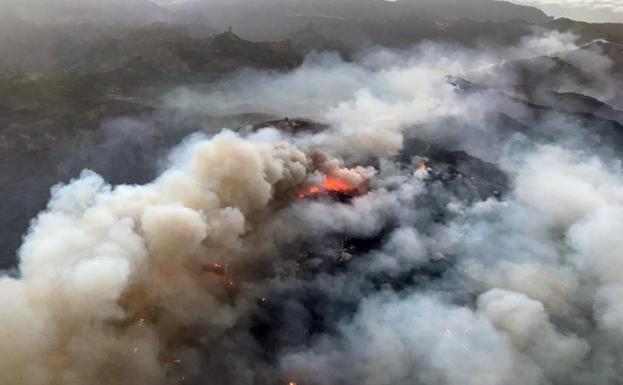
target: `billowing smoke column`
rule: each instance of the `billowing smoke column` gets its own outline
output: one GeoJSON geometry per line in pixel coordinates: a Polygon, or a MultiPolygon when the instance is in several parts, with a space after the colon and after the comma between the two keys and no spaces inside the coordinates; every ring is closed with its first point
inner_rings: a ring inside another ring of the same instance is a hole
{"type": "MultiPolygon", "coordinates": [[[[54,190],[47,210],[37,218],[20,251],[20,279],[2,278],[0,293],[6,306],[0,316],[4,326],[0,344],[6,352],[2,357],[2,384],[104,384],[161,383],[175,373],[185,373],[187,365],[197,359],[183,342],[184,327],[223,328],[235,321],[234,309],[229,309],[224,298],[236,292],[238,283],[232,275],[220,277],[205,272],[207,267],[243,263],[244,254],[259,246],[244,241],[244,234],[265,220],[269,206],[276,196],[287,192],[304,181],[311,163],[305,155],[287,143],[246,140],[231,132],[224,132],[212,138],[188,144],[186,163],[172,166],[150,185],[109,187],[98,175],[86,172],[78,180],[54,190]]],[[[241,302],[231,306],[247,306],[241,302]]]]}
{"type": "MultiPolygon", "coordinates": [[[[0,383],[10,385],[248,384],[449,384],[617,384],[623,374],[623,237],[623,174],[620,164],[583,145],[581,129],[557,113],[535,117],[516,102],[504,104],[501,97],[486,92],[466,93],[449,84],[445,75],[456,75],[467,61],[491,59],[468,52],[455,55],[456,64],[412,59],[398,63],[396,53],[376,52],[362,59],[363,65],[339,63],[322,78],[314,64],[281,78],[259,77],[267,88],[276,81],[295,86],[308,71],[325,85],[346,67],[353,77],[335,80],[352,85],[353,93],[335,96],[328,88],[326,105],[302,112],[331,123],[329,130],[285,135],[272,128],[244,135],[227,131],[188,139],[172,157],[172,164],[152,183],[141,186],[109,186],[97,175],[87,172],[70,184],[54,188],[48,209],[35,218],[19,252],[19,274],[0,279],[0,383]],[[486,124],[490,113],[501,109],[534,125],[535,131],[506,132],[486,124]],[[418,142],[420,136],[432,141],[452,137],[456,146],[496,163],[487,163],[461,152],[436,149],[436,144],[418,142]],[[552,145],[541,131],[556,123],[559,145],[552,145]],[[494,137],[496,149],[478,143],[473,137],[494,137]],[[451,132],[459,121],[466,131],[451,132]]],[[[570,49],[568,37],[546,36],[509,51],[515,55],[548,53],[550,49],[570,49]]],[[[429,45],[416,51],[434,56],[444,49],[429,45]]]]}

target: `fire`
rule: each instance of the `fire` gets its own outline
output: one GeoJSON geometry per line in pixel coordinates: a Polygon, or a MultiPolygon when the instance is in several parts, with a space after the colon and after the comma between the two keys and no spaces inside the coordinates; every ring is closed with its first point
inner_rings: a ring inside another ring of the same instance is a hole
{"type": "Polygon", "coordinates": [[[314,196],[320,195],[323,192],[320,187],[316,186],[311,186],[304,190],[300,190],[298,194],[300,198],[304,198],[314,196]]]}
{"type": "Polygon", "coordinates": [[[214,263],[210,266],[204,266],[202,269],[207,272],[213,273],[220,276],[223,276],[227,274],[227,270],[226,267],[228,266],[224,266],[218,263],[214,263]]]}
{"type": "Polygon", "coordinates": [[[355,188],[345,181],[340,179],[329,176],[325,176],[324,180],[321,186],[328,191],[347,193],[351,192],[355,190],[355,188]]]}
{"type": "Polygon", "coordinates": [[[348,182],[346,180],[330,176],[325,176],[322,183],[316,186],[311,186],[298,192],[299,197],[302,198],[312,197],[327,194],[335,194],[349,196],[359,195],[361,188],[358,186],[354,186],[348,182]]]}

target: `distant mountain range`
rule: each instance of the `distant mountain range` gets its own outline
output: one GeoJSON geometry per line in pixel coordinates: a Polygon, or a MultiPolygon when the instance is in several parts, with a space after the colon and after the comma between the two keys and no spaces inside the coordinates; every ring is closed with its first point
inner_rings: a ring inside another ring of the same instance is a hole
{"type": "Polygon", "coordinates": [[[507,21],[518,19],[536,23],[548,21],[547,15],[536,8],[518,5],[503,1],[485,0],[403,0],[392,2],[381,0],[246,0],[239,1],[207,0],[188,1],[168,6],[160,6],[150,0],[109,0],[105,1],[91,0],[8,0],[4,6],[3,14],[24,20],[38,22],[66,22],[137,23],[144,22],[192,20],[196,22],[208,22],[219,28],[229,25],[253,34],[269,34],[286,32],[300,22],[334,19],[347,20],[351,22],[375,19],[382,22],[398,17],[427,15],[438,18],[470,18],[481,21],[507,21]]]}
{"type": "Polygon", "coordinates": [[[499,47],[517,43],[523,37],[534,33],[535,29],[577,33],[581,42],[587,43],[599,38],[623,44],[623,24],[590,24],[567,19],[552,20],[535,8],[518,6],[510,3],[481,0],[468,0],[459,6],[453,1],[318,0],[311,3],[302,1],[258,0],[245,7],[235,2],[223,4],[212,1],[186,3],[165,9],[147,1],[128,2],[124,7],[144,6],[153,12],[138,13],[150,20],[152,13],[170,22],[124,24],[110,12],[126,9],[128,15],[137,15],[137,12],[124,8],[105,7],[100,19],[111,23],[89,22],[68,22],[74,19],[70,15],[83,15],[79,11],[89,8],[83,2],[81,7],[72,7],[64,0],[50,0],[71,8],[66,12],[59,10],[64,22],[38,23],[13,17],[0,24],[0,70],[11,74],[91,74],[119,71],[126,73],[133,71],[146,78],[153,75],[177,76],[196,73],[224,73],[247,65],[252,67],[289,68],[302,60],[302,57],[311,51],[338,51],[347,59],[352,53],[371,45],[408,47],[424,40],[449,41],[467,46],[486,44],[499,47]],[[232,28],[232,32],[215,37],[217,34],[232,28]],[[252,43],[251,41],[273,41],[273,43],[252,43]],[[472,15],[478,9],[479,15],[472,15]]]}
{"type": "Polygon", "coordinates": [[[537,8],[518,5],[507,2],[488,0],[404,0],[392,2],[381,0],[276,0],[228,1],[198,0],[191,2],[186,2],[170,8],[175,11],[177,20],[192,20],[196,22],[204,22],[222,29],[230,25],[245,36],[260,36],[264,38],[276,38],[286,36],[293,31],[308,23],[335,25],[356,25],[379,24],[388,25],[394,22],[401,23],[404,19],[417,20],[431,19],[438,20],[468,18],[476,21],[491,22],[505,22],[515,20],[522,20],[532,23],[544,23],[552,19],[537,8]]]}
{"type": "Polygon", "coordinates": [[[114,74],[121,77],[130,76],[144,80],[159,77],[180,77],[191,74],[217,74],[229,72],[244,67],[255,67],[279,69],[293,68],[302,62],[303,56],[294,50],[289,41],[254,42],[245,40],[230,32],[195,35],[182,26],[157,23],[137,28],[107,28],[92,25],[52,26],[24,25],[20,30],[9,29],[0,35],[0,68],[14,75],[30,75],[79,76],[91,74],[114,74]]]}

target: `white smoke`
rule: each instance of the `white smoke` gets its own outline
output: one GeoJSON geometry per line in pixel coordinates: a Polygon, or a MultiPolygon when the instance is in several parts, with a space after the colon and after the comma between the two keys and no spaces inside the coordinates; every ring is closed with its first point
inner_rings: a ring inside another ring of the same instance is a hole
{"type": "Polygon", "coordinates": [[[306,156],[286,143],[257,142],[243,139],[229,131],[193,144],[188,150],[188,162],[172,166],[156,181],[144,186],[109,186],[97,175],[87,172],[69,185],[55,188],[47,210],[36,219],[19,252],[21,277],[2,279],[0,292],[8,305],[0,316],[6,328],[0,343],[8,354],[0,361],[2,366],[1,382],[9,384],[73,384],[96,383],[100,384],[161,383],[165,374],[161,365],[168,338],[172,338],[179,328],[202,320],[214,325],[228,325],[233,315],[218,304],[217,293],[203,282],[200,265],[213,263],[218,255],[233,257],[241,246],[241,238],[252,224],[247,218],[260,213],[279,192],[302,182],[306,176],[308,163],[306,156]]]}
{"type": "Polygon", "coordinates": [[[464,76],[477,70],[489,71],[492,64],[505,60],[534,57],[577,48],[574,35],[555,32],[540,32],[536,36],[522,39],[516,46],[499,51],[484,48],[469,50],[462,47],[425,43],[406,51],[379,49],[361,55],[356,63],[348,63],[333,55],[311,55],[301,67],[285,75],[247,71],[206,90],[196,87],[182,87],[164,96],[163,103],[168,107],[190,111],[201,111],[209,115],[219,115],[262,111],[284,116],[310,118],[330,125],[331,130],[311,137],[304,136],[297,144],[302,148],[316,147],[354,161],[362,160],[371,155],[381,157],[399,153],[403,144],[403,134],[417,125],[419,137],[434,138],[447,142],[458,141],[483,156],[491,154],[491,143],[482,144],[486,139],[482,132],[458,131],[430,124],[443,119],[455,119],[475,125],[481,125],[487,113],[495,110],[500,102],[493,96],[481,94],[468,97],[456,94],[452,85],[447,82],[447,76],[464,76]]]}

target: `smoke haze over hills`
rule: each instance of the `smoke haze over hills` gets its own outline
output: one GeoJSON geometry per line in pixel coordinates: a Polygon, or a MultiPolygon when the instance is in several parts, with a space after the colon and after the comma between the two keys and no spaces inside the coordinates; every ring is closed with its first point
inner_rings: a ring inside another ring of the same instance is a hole
{"type": "Polygon", "coordinates": [[[4,269],[0,279],[0,385],[326,384],[423,385],[618,384],[623,373],[623,260],[620,254],[623,211],[623,49],[619,26],[550,19],[538,9],[475,1],[443,9],[431,1],[426,16],[406,3],[313,2],[274,11],[281,2],[267,0],[274,8],[248,4],[222,5],[218,17],[195,4],[161,8],[141,3],[154,14],[130,10],[127,3],[57,3],[3,27],[0,63],[0,255],[4,269]]]}

